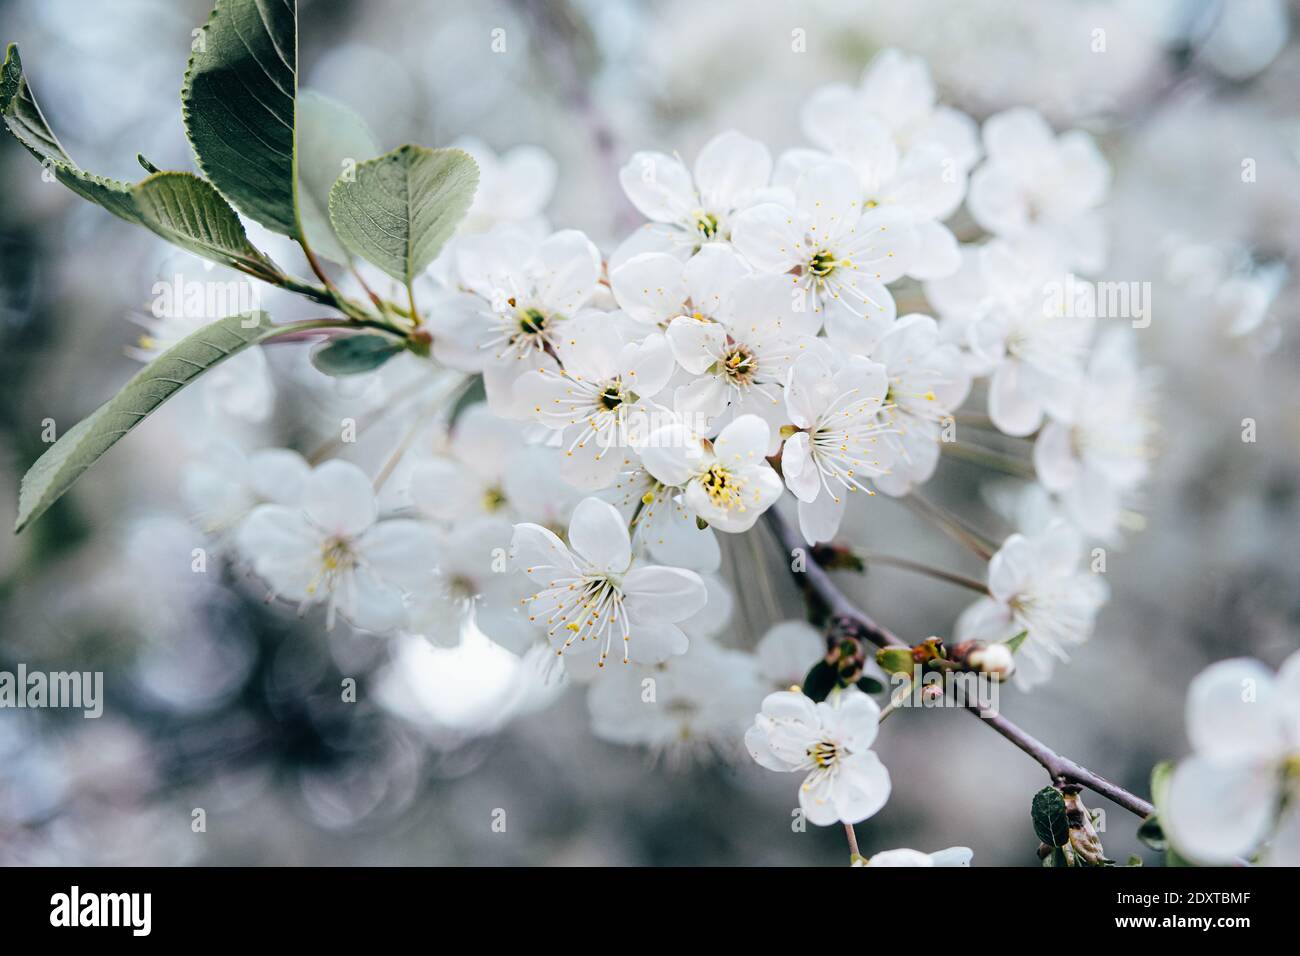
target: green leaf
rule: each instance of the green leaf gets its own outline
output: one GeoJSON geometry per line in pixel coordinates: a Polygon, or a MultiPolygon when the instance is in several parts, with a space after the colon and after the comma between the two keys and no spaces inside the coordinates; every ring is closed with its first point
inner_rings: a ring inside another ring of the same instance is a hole
{"type": "Polygon", "coordinates": [[[334,233],[328,214],[330,189],[342,175],[355,170],[356,165],[377,156],[380,152],[364,120],[348,107],[315,91],[300,89],[297,104],[299,187],[298,199],[301,224],[309,245],[323,257],[338,263],[347,263],[351,258],[334,233]]]}
{"type": "Polygon", "coordinates": [[[1027,637],[1028,631],[1024,630],[1002,642],[1008,647],[1013,654],[1017,651],[1024,642],[1027,637]]]}
{"type": "Polygon", "coordinates": [[[297,179],[296,132],[297,62],[297,0],[218,0],[209,19],[195,39],[181,94],[185,127],[199,165],[204,174],[237,209],[273,231],[298,239],[301,233],[296,206],[297,179]]]}
{"type": "Polygon", "coordinates": [[[311,361],[317,369],[330,376],[345,376],[367,372],[378,368],[405,349],[402,343],[386,336],[371,334],[357,334],[343,337],[321,345],[312,352],[311,361]]]}
{"type": "Polygon", "coordinates": [[[825,700],[830,693],[838,684],[838,674],[834,666],[823,661],[818,661],[810,670],[804,679],[801,690],[805,695],[815,701],[825,700]]]}
{"type": "Polygon", "coordinates": [[[187,172],[156,172],[134,187],[133,194],[145,225],[164,238],[181,248],[222,264],[254,273],[272,281],[280,273],[275,264],[248,241],[243,225],[235,212],[209,182],[187,172]]]}
{"type": "Polygon", "coordinates": [[[130,183],[100,177],[84,171],[73,162],[48,125],[33,95],[23,70],[18,48],[15,44],[9,44],[0,76],[0,113],[5,125],[16,139],[51,172],[58,181],[83,198],[95,203],[128,222],[142,224],[142,218],[135,204],[130,183]]]}
{"type": "Polygon", "coordinates": [[[408,144],[357,167],[353,181],[339,179],[330,191],[329,214],[336,234],[349,251],[383,270],[395,279],[408,285],[431,263],[471,205],[478,180],[477,166],[469,155],[458,149],[430,149],[408,144]]]}
{"type": "Polygon", "coordinates": [[[1065,800],[1060,791],[1050,786],[1042,789],[1034,795],[1031,806],[1031,816],[1035,832],[1042,843],[1054,847],[1065,847],[1069,842],[1070,833],[1065,800]]]}
{"type": "Polygon", "coordinates": [[[179,390],[222,361],[252,345],[292,330],[292,326],[273,326],[265,313],[231,316],[201,328],[160,354],[155,360],[134,376],[115,396],[68,431],[33,464],[21,482],[16,533],[42,515],[73,483],[119,440],[179,390]]]}
{"type": "Polygon", "coordinates": [[[78,168],[63,150],[45,120],[24,77],[17,48],[11,45],[5,62],[0,90],[0,110],[10,131],[69,189],[128,221],[146,227],[181,248],[222,264],[240,268],[268,281],[276,281],[280,272],[273,262],[250,244],[237,214],[208,182],[184,172],[160,172],[141,155],[136,160],[153,174],[137,184],[99,178],[78,168]]]}

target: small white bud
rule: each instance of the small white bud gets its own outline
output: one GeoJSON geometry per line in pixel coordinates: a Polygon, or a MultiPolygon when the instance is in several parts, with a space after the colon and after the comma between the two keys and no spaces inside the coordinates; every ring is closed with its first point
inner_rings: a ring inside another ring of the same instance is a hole
{"type": "Polygon", "coordinates": [[[1005,680],[1014,673],[1015,665],[1013,653],[1005,644],[994,643],[974,651],[970,654],[968,661],[971,667],[983,673],[991,674],[999,680],[1005,680]]]}

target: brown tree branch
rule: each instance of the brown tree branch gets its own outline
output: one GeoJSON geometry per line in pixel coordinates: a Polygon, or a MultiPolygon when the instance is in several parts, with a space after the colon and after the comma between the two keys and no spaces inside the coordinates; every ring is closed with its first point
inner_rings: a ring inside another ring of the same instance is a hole
{"type": "MultiPolygon", "coordinates": [[[[803,550],[807,556],[805,570],[795,573],[801,584],[826,605],[833,618],[837,618],[842,626],[880,647],[906,647],[910,645],[876,622],[854,604],[831,579],[827,571],[812,558],[812,550],[772,507],[763,515],[776,537],[788,551],[803,550]]],[[[1151,804],[1072,760],[1062,756],[1003,716],[982,717],[978,706],[965,708],[1041,765],[1056,784],[1075,783],[1086,787],[1144,819],[1155,810],[1151,804]]]]}

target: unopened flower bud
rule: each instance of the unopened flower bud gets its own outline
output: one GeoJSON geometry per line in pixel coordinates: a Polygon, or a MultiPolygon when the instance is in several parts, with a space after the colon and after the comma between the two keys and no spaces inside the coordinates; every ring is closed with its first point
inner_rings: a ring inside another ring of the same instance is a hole
{"type": "Polygon", "coordinates": [[[1005,644],[995,643],[974,649],[967,655],[967,662],[972,669],[991,675],[1000,681],[1008,678],[1014,673],[1015,665],[1013,653],[1005,644]]]}

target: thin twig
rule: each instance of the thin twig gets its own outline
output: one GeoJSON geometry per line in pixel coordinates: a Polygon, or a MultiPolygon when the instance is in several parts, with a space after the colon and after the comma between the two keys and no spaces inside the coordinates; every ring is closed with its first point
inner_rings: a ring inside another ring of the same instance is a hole
{"type": "Polygon", "coordinates": [[[923,574],[932,578],[954,584],[985,595],[989,594],[987,586],[976,579],[960,574],[933,567],[924,563],[901,557],[868,552],[854,551],[854,556],[860,559],[868,568],[872,565],[888,566],[923,574]]]}
{"type": "Polygon", "coordinates": [[[990,560],[994,551],[994,546],[987,536],[965,524],[961,519],[914,492],[900,499],[904,505],[931,521],[956,540],[963,544],[984,560],[990,560]]]}
{"type": "Polygon", "coordinates": [[[1032,479],[1036,476],[1032,463],[1016,456],[969,442],[945,442],[940,444],[941,452],[948,456],[1023,479],[1032,479]]]}
{"type": "MultiPolygon", "coordinates": [[[[1060,755],[1010,721],[1000,716],[984,717],[978,706],[969,706],[967,710],[1040,764],[1048,773],[1055,784],[1074,783],[1087,787],[1140,817],[1148,816],[1155,810],[1151,804],[1070,759],[1060,755]]],[[[907,643],[877,623],[851,601],[831,579],[828,572],[809,556],[800,575],[804,583],[830,610],[832,617],[840,619],[871,642],[881,647],[908,647],[907,643]]],[[[773,507],[763,517],[786,549],[801,548],[801,541],[773,507]]]]}

